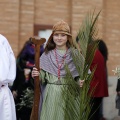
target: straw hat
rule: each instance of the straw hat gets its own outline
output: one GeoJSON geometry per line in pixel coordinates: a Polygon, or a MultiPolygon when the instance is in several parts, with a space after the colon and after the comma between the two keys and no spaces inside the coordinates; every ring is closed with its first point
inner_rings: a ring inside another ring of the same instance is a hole
{"type": "Polygon", "coordinates": [[[69,36],[69,37],[73,37],[72,36],[70,32],[70,28],[66,22],[62,20],[58,22],[53,26],[52,33],[49,38],[48,41],[48,42],[52,40],[53,38],[53,34],[58,33],[63,33],[69,36]]]}
{"type": "Polygon", "coordinates": [[[58,22],[53,26],[53,33],[63,33],[67,35],[72,36],[70,32],[70,28],[67,23],[62,20],[58,22]]]}

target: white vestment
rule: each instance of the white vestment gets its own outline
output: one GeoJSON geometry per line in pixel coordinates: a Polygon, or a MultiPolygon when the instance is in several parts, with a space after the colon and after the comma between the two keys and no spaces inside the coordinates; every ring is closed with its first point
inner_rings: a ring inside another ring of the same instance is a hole
{"type": "Polygon", "coordinates": [[[9,83],[12,84],[15,78],[16,74],[16,61],[12,50],[6,38],[0,34],[0,120],[16,120],[16,116],[15,107],[13,96],[8,86],[9,83]]]}

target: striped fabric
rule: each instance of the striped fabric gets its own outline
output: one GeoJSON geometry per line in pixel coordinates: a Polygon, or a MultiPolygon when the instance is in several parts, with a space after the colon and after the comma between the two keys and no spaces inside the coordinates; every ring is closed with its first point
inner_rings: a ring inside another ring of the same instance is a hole
{"type": "MultiPolygon", "coordinates": [[[[41,111],[40,109],[40,119],[38,120],[69,120],[71,119],[66,119],[66,117],[67,117],[69,116],[65,113],[66,107],[66,106],[68,103],[68,101],[69,97],[67,93],[68,93],[68,89],[69,85],[62,85],[50,84],[46,84],[43,95],[43,101],[40,107],[41,111]]],[[[47,82],[53,83],[59,79],[57,77],[42,70],[41,71],[41,75],[42,79],[41,77],[42,81],[43,79],[47,79],[49,81],[47,82]]],[[[70,81],[63,78],[62,78],[60,79],[62,83],[69,82],[66,81],[70,81]]]]}
{"type": "MultiPolygon", "coordinates": [[[[46,54],[44,52],[40,58],[40,66],[42,70],[43,68],[43,70],[56,76],[58,76],[58,69],[57,62],[56,62],[54,50],[50,50],[52,51],[48,51],[50,52],[46,54]]],[[[68,49],[67,52],[65,60],[65,62],[68,66],[70,70],[73,77],[76,78],[74,77],[78,76],[78,73],[72,59],[71,54],[71,49],[68,49]]],[[[65,54],[62,54],[58,51],[60,50],[56,50],[56,52],[58,57],[58,61],[61,65],[64,55],[65,54]]],[[[60,77],[65,77],[66,72],[65,74],[64,64],[63,64],[60,70],[61,71],[60,73],[60,77]]]]}

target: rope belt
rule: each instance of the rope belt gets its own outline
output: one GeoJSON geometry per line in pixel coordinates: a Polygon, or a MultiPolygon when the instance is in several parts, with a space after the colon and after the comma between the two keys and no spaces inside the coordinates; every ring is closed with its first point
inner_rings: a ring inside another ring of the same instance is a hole
{"type": "Polygon", "coordinates": [[[59,80],[57,81],[56,81],[53,83],[51,83],[47,81],[47,84],[60,85],[70,85],[68,84],[63,83],[59,80]]]}

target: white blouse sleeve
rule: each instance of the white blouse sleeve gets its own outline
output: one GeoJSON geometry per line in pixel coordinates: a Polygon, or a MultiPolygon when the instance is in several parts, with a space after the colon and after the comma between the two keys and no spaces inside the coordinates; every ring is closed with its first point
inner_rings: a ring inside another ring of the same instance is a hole
{"type": "Polygon", "coordinates": [[[16,76],[16,62],[13,52],[10,50],[9,49],[11,48],[8,49],[9,51],[8,50],[9,54],[9,61],[10,65],[9,63],[9,69],[7,79],[10,83],[14,81],[16,76]]]}
{"type": "Polygon", "coordinates": [[[5,85],[9,83],[12,83],[14,81],[16,74],[16,64],[14,55],[10,45],[9,44],[7,40],[4,36],[0,35],[0,57],[1,55],[0,62],[0,87],[3,85],[5,85]]]}

